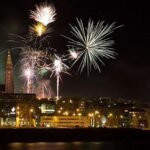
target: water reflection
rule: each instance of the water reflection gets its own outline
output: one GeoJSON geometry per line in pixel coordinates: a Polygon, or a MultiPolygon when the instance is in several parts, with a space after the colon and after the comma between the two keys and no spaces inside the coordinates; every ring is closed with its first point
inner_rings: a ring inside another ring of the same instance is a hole
{"type": "Polygon", "coordinates": [[[8,146],[9,150],[99,150],[102,144],[102,142],[73,142],[67,143],[63,142],[51,143],[38,142],[36,143],[12,143],[8,144],[8,146]]]}
{"type": "Polygon", "coordinates": [[[150,146],[150,142],[148,141],[119,141],[113,142],[115,141],[110,142],[111,141],[107,142],[68,142],[70,143],[64,142],[48,143],[44,142],[30,143],[6,143],[0,144],[0,150],[142,150],[140,149],[148,150],[150,146]]]}

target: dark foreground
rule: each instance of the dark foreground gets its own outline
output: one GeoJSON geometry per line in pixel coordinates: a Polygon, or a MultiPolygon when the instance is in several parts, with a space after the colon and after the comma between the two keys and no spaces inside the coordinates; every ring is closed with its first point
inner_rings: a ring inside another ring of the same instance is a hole
{"type": "Polygon", "coordinates": [[[133,141],[135,140],[150,141],[150,131],[146,131],[138,129],[118,129],[102,128],[96,129],[92,128],[82,129],[79,128],[75,129],[61,129],[35,128],[8,128],[6,129],[0,129],[0,142],[64,142],[62,141],[68,142],[79,141],[86,142],[105,141],[118,141],[122,140],[124,141],[128,141],[132,140],[133,141]]]}

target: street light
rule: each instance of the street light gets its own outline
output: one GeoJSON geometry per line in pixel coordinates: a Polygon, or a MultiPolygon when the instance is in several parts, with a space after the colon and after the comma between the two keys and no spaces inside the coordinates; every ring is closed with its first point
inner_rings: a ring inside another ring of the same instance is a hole
{"type": "Polygon", "coordinates": [[[98,112],[96,109],[95,114],[99,114],[99,110],[98,112]]]}
{"type": "Polygon", "coordinates": [[[31,114],[34,110],[32,107],[30,110],[31,114]]]}
{"type": "Polygon", "coordinates": [[[95,126],[94,115],[93,113],[89,113],[88,115],[90,118],[90,126],[93,127],[95,126]]]}
{"type": "Polygon", "coordinates": [[[103,115],[101,119],[102,127],[105,127],[105,125],[107,121],[106,117],[104,116],[103,115]]]}
{"type": "Polygon", "coordinates": [[[81,116],[83,114],[79,113],[78,112],[78,116],[81,116]]]}

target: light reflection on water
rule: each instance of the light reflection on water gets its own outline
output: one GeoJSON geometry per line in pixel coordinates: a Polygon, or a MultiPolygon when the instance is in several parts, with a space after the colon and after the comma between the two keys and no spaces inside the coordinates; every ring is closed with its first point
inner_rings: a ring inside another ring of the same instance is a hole
{"type": "Polygon", "coordinates": [[[1,143],[0,146],[0,150],[148,150],[150,149],[146,147],[150,147],[150,141],[117,141],[113,142],[109,141],[110,142],[68,142],[56,142],[48,143],[44,142],[28,143],[1,143]]]}
{"type": "Polygon", "coordinates": [[[8,144],[8,150],[98,150],[100,149],[100,145],[103,143],[99,142],[72,142],[68,143],[64,142],[50,143],[40,142],[36,142],[38,143],[12,143],[8,144]]]}

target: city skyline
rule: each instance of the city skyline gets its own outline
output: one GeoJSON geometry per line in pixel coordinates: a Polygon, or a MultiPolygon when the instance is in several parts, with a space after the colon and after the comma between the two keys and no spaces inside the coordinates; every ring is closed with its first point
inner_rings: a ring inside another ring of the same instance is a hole
{"type": "MultiPolygon", "coordinates": [[[[101,2],[101,7],[96,0],[92,3],[88,3],[84,1],[66,0],[62,2],[55,0],[57,1],[51,1],[56,8],[57,14],[57,19],[53,26],[54,31],[50,40],[52,47],[58,49],[61,53],[67,50],[65,44],[67,41],[58,34],[69,34],[69,27],[68,23],[75,23],[75,17],[82,18],[86,23],[90,16],[95,22],[102,19],[109,23],[116,21],[117,25],[124,25],[120,29],[116,30],[113,36],[115,43],[114,47],[118,55],[116,60],[105,61],[106,66],[101,66],[102,70],[100,74],[93,70],[88,78],[85,71],[82,74],[76,73],[76,69],[72,69],[71,72],[72,75],[63,75],[63,82],[61,82],[60,91],[60,95],[65,96],[99,96],[122,97],[141,99],[149,99],[150,83],[149,79],[150,71],[149,67],[150,63],[149,58],[149,44],[148,44],[150,32],[149,29],[150,22],[148,18],[148,10],[150,6],[143,2],[142,4],[137,3],[133,4],[127,1],[123,3],[111,2],[108,4],[105,2],[101,2]]],[[[0,39],[1,44],[0,47],[0,52],[2,52],[8,48],[6,41],[9,40],[8,34],[17,34],[22,35],[27,32],[30,20],[29,17],[29,10],[35,8],[35,4],[41,1],[31,1],[21,2],[18,0],[13,0],[9,6],[7,1],[3,2],[3,8],[1,5],[0,15],[1,13],[2,21],[0,27],[1,34],[0,39]]],[[[20,82],[18,71],[18,66],[15,70],[15,79],[17,87],[17,90],[20,85],[17,84],[19,80],[20,82]]],[[[4,67],[1,65],[0,67],[1,77],[0,81],[4,83],[4,79],[2,75],[4,71],[4,67]]],[[[17,61],[15,58],[18,57],[17,51],[13,51],[13,61],[15,65],[17,61]]],[[[5,64],[5,59],[7,52],[5,55],[1,55],[4,59],[1,59],[1,64],[5,64]]],[[[52,88],[55,92],[55,79],[52,79],[52,88]]]]}

